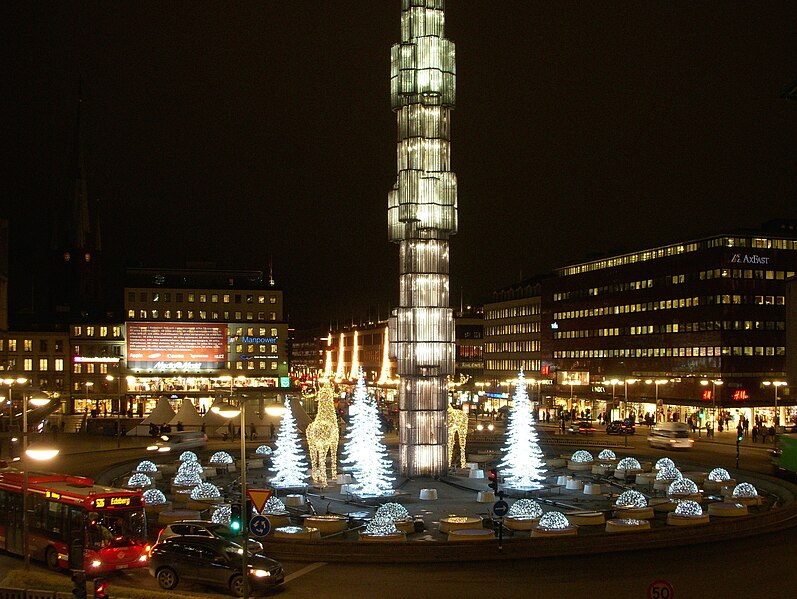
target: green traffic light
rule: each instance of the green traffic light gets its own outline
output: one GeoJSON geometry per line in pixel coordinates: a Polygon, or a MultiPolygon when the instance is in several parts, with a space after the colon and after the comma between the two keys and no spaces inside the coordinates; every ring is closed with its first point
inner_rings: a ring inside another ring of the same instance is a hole
{"type": "Polygon", "coordinates": [[[240,522],[236,521],[231,521],[230,524],[230,528],[235,531],[236,531],[240,530],[241,526],[240,522]]]}

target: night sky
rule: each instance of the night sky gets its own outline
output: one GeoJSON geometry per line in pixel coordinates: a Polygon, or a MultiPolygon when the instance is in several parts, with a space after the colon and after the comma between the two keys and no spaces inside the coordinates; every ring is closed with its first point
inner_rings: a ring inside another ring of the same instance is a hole
{"type": "MultiPolygon", "coordinates": [[[[172,266],[198,259],[215,261],[220,268],[266,268],[272,255],[276,282],[284,289],[291,324],[325,323],[384,313],[398,298],[398,248],[387,241],[387,194],[395,180],[395,119],[389,104],[389,47],[399,40],[400,0],[358,0],[93,2],[27,1],[2,3],[0,22],[5,58],[2,142],[9,156],[1,212],[11,220],[12,295],[26,297],[25,276],[45,247],[54,207],[71,197],[69,174],[79,78],[84,77],[85,151],[89,196],[101,200],[105,258],[110,265],[172,266]]],[[[492,290],[572,261],[757,225],[771,218],[797,218],[797,103],[780,98],[782,90],[797,78],[797,35],[793,2],[583,2],[450,0],[447,4],[447,37],[457,44],[458,96],[452,123],[452,167],[459,180],[459,234],[451,242],[452,304],[483,301],[492,290]]]]}

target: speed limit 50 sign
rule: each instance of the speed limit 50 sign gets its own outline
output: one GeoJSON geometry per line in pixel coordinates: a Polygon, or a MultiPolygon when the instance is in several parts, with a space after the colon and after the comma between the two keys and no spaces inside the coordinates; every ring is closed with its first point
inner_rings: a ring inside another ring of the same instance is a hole
{"type": "Polygon", "coordinates": [[[648,588],[647,599],[674,599],[674,591],[672,586],[669,582],[662,580],[658,580],[651,583],[648,588]]]}

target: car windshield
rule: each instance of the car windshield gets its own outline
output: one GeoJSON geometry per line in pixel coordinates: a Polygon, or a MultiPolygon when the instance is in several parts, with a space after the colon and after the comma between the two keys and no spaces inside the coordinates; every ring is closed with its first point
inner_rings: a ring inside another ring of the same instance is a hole
{"type": "MultiPolygon", "coordinates": [[[[243,548],[236,544],[231,544],[225,548],[225,552],[230,559],[239,558],[243,555],[243,548]]],[[[256,555],[256,552],[249,550],[247,554],[251,556],[256,555]]]]}

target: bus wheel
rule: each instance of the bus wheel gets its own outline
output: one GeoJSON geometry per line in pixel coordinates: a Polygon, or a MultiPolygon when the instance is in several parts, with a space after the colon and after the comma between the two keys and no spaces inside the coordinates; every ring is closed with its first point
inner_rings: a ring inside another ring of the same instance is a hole
{"type": "Polygon", "coordinates": [[[45,553],[45,561],[48,568],[55,571],[60,570],[58,553],[56,549],[52,547],[48,547],[45,553]]]}

